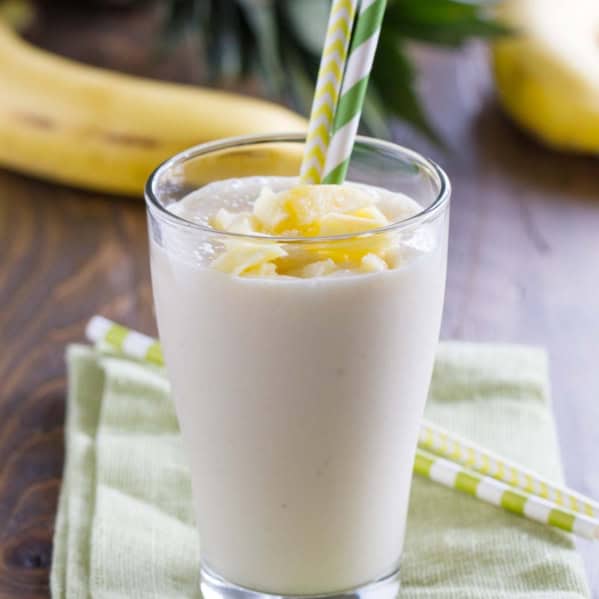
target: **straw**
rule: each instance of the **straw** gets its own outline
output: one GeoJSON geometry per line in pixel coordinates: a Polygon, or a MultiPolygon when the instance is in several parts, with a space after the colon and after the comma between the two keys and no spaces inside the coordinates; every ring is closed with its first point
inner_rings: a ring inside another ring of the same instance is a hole
{"type": "Polygon", "coordinates": [[[326,157],[323,182],[327,184],[342,184],[346,176],[364,103],[368,82],[373,64],[386,6],[386,0],[362,0],[352,40],[340,98],[334,115],[332,136],[326,157]]]}
{"type": "Polygon", "coordinates": [[[311,113],[308,129],[305,151],[301,167],[300,176],[302,182],[317,184],[321,182],[329,142],[332,123],[339,96],[358,0],[335,0],[332,4],[311,113]]]}
{"type": "MultiPolygon", "coordinates": [[[[536,521],[556,527],[590,539],[599,539],[599,519],[588,514],[588,508],[581,512],[581,506],[587,505],[596,510],[597,504],[592,500],[566,488],[561,488],[545,481],[537,475],[495,454],[433,424],[425,421],[422,428],[414,468],[414,472],[446,486],[469,493],[479,499],[536,521]],[[431,448],[448,456],[485,469],[496,475],[501,471],[499,464],[504,464],[504,470],[510,470],[507,482],[492,478],[449,459],[435,455],[425,448],[431,448]],[[568,509],[556,501],[559,496],[563,498],[576,497],[578,510],[568,509]],[[538,482],[523,488],[516,486],[521,481],[526,481],[527,476],[538,482]],[[542,484],[553,490],[544,497],[534,493],[543,493],[542,484]]],[[[160,344],[157,340],[122,326],[100,316],[93,316],[86,328],[86,337],[93,343],[106,345],[115,351],[139,360],[162,366],[164,362],[160,344]]]]}
{"type": "Polygon", "coordinates": [[[535,473],[480,446],[442,428],[437,425],[427,421],[423,421],[419,435],[418,445],[423,449],[427,450],[451,460],[478,472],[508,484],[513,487],[546,499],[573,512],[583,514],[590,517],[599,518],[599,503],[592,500],[572,490],[557,486],[535,473]]]}
{"type": "Polygon", "coordinates": [[[416,453],[414,472],[431,480],[450,488],[456,489],[476,497],[481,500],[532,520],[564,530],[592,540],[599,540],[599,520],[559,507],[552,501],[514,488],[507,484],[464,467],[419,448],[416,453]]]}
{"type": "Polygon", "coordinates": [[[95,315],[88,323],[85,331],[87,339],[96,344],[102,343],[107,345],[112,349],[133,358],[151,363],[158,366],[164,366],[164,361],[161,346],[158,340],[127,328],[100,316],[95,315]]]}

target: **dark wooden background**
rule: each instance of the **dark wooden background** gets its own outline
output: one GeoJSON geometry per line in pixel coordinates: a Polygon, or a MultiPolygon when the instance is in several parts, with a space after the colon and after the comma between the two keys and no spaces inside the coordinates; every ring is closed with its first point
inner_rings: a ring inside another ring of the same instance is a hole
{"type": "MultiPolygon", "coordinates": [[[[573,487],[599,499],[599,169],[597,159],[561,155],[542,148],[511,125],[496,106],[484,48],[475,45],[457,54],[417,50],[422,70],[422,91],[450,147],[443,153],[400,125],[396,138],[435,158],[446,168],[454,184],[449,274],[443,338],[532,343],[549,348],[555,412],[567,480],[573,487]]],[[[66,343],[82,341],[85,321],[97,312],[149,333],[155,333],[149,277],[143,202],[104,196],[63,188],[0,170],[0,509],[0,599],[47,596],[53,525],[62,471],[65,386],[64,349],[66,343]]],[[[158,63],[149,59],[148,42],[156,33],[156,16],[151,9],[128,12],[100,12],[92,18],[50,9],[30,35],[36,43],[85,61],[139,74],[189,81],[199,78],[191,42],[158,63]]],[[[595,597],[599,597],[599,549],[580,542],[595,597]]]]}

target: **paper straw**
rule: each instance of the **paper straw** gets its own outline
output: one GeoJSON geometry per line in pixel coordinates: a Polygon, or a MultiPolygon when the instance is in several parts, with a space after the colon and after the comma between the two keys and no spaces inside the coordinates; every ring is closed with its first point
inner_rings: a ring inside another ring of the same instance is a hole
{"type": "Polygon", "coordinates": [[[332,5],[326,35],[309,123],[306,144],[300,174],[301,182],[316,184],[321,182],[333,119],[339,96],[358,0],[335,0],[332,5]]]}
{"type": "Polygon", "coordinates": [[[160,366],[164,365],[162,350],[159,341],[155,339],[132,330],[111,321],[101,316],[95,315],[89,322],[86,327],[86,336],[88,340],[96,344],[100,343],[104,343],[109,346],[114,350],[136,359],[144,361],[160,366]]]}
{"type": "MultiPolygon", "coordinates": [[[[454,461],[436,455],[419,446],[416,452],[414,472],[446,486],[468,493],[484,501],[539,522],[559,528],[590,539],[599,539],[599,520],[590,515],[561,506],[550,497],[557,497],[557,491],[564,497],[576,497],[582,503],[592,507],[597,504],[592,500],[568,489],[563,489],[547,482],[555,492],[544,498],[532,492],[510,485],[510,478],[505,482],[477,472],[454,461]]],[[[100,316],[93,316],[86,328],[87,339],[96,344],[105,344],[114,350],[136,359],[163,366],[164,362],[160,344],[157,340],[122,326],[100,316]]],[[[439,447],[441,451],[456,458],[464,453],[473,464],[485,461],[484,456],[506,465],[517,470],[520,478],[528,473],[537,481],[544,481],[539,476],[457,436],[429,422],[424,422],[420,439],[425,438],[426,447],[439,447]],[[444,441],[435,442],[434,435],[443,435],[444,441]],[[471,458],[469,447],[481,458],[471,458]],[[461,450],[457,451],[455,443],[460,443],[461,450]]],[[[495,471],[490,467],[489,472],[495,471]]]]}
{"type": "Polygon", "coordinates": [[[354,31],[340,98],[335,113],[333,123],[333,132],[326,156],[323,182],[327,184],[342,184],[345,179],[357,132],[373,62],[377,47],[386,6],[386,0],[362,0],[354,31]]]}
{"type": "Polygon", "coordinates": [[[570,489],[558,486],[530,470],[525,468],[455,434],[448,431],[437,425],[427,421],[423,421],[420,431],[418,444],[421,448],[442,456],[478,472],[506,483],[525,492],[539,496],[573,512],[583,514],[590,517],[599,518],[599,503],[592,500],[570,489]]]}
{"type": "Polygon", "coordinates": [[[564,530],[592,540],[599,540],[599,520],[559,507],[552,501],[514,488],[507,484],[464,467],[456,463],[418,448],[416,454],[414,472],[450,488],[456,489],[476,497],[481,500],[532,520],[564,530]]]}

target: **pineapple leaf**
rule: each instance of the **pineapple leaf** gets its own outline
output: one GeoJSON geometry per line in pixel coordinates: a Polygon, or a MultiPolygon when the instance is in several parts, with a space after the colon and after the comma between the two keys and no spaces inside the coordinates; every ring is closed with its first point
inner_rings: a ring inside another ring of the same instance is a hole
{"type": "Polygon", "coordinates": [[[491,37],[503,35],[510,32],[508,28],[483,16],[483,8],[478,4],[455,0],[427,0],[423,3],[412,0],[397,0],[389,5],[386,15],[385,26],[399,36],[434,44],[455,47],[474,37],[491,37]]]}
{"type": "Polygon", "coordinates": [[[329,0],[288,0],[282,3],[282,7],[284,15],[297,39],[298,43],[302,45],[305,50],[315,55],[319,56],[322,50],[329,16],[330,6],[329,0]]]}
{"type": "Polygon", "coordinates": [[[363,106],[362,119],[363,127],[369,135],[380,138],[387,139],[391,137],[391,132],[389,124],[389,113],[384,104],[382,97],[374,86],[370,86],[363,106]]]}
{"type": "MultiPolygon", "coordinates": [[[[211,82],[225,83],[244,78],[257,78],[265,84],[266,91],[275,98],[290,101],[301,112],[309,114],[327,23],[331,0],[166,0],[166,25],[162,45],[169,49],[194,26],[200,39],[211,82]]],[[[429,121],[416,90],[416,74],[406,48],[408,42],[415,41],[455,48],[473,37],[494,37],[511,32],[488,17],[485,2],[470,0],[389,0],[371,83],[363,110],[363,128],[377,137],[390,137],[389,118],[394,116],[406,121],[438,144],[443,145],[439,136],[429,121]]]]}
{"type": "Polygon", "coordinates": [[[415,87],[415,75],[414,70],[406,54],[403,43],[389,31],[385,31],[381,35],[379,46],[372,72],[372,83],[385,105],[394,115],[408,122],[439,145],[443,145],[441,139],[429,121],[421,106],[415,87]]]}
{"type": "Polygon", "coordinates": [[[177,45],[185,34],[192,28],[194,23],[197,23],[203,30],[208,18],[210,11],[210,3],[201,2],[198,0],[172,0],[167,4],[166,8],[160,46],[160,50],[167,51],[177,45]]]}
{"type": "Polygon", "coordinates": [[[212,79],[219,82],[231,81],[240,77],[243,69],[242,62],[240,14],[234,0],[222,0],[212,12],[214,26],[212,42],[206,52],[209,57],[212,67],[212,79]]]}
{"type": "Polygon", "coordinates": [[[278,25],[276,15],[276,0],[237,0],[237,1],[245,16],[246,21],[253,33],[256,47],[259,58],[259,65],[262,76],[270,94],[281,97],[284,87],[283,67],[281,63],[281,57],[278,33],[278,25]]]}
{"type": "Polygon", "coordinates": [[[288,68],[288,90],[291,102],[297,110],[308,113],[311,105],[314,92],[314,87],[313,78],[309,75],[309,71],[304,64],[304,58],[300,53],[295,50],[288,50],[288,55],[284,58],[288,68]]]}

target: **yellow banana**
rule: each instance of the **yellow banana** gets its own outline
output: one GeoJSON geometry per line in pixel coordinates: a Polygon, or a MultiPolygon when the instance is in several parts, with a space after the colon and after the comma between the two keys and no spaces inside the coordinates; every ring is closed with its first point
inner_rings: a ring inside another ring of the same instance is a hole
{"type": "Polygon", "coordinates": [[[599,26],[599,2],[595,0],[504,0],[497,8],[497,16],[516,29],[515,35],[502,38],[495,44],[493,54],[495,75],[499,97],[505,109],[515,121],[552,147],[559,149],[599,154],[599,70],[597,66],[597,49],[599,26]]]}
{"type": "MultiPolygon", "coordinates": [[[[300,132],[305,130],[306,122],[302,117],[280,106],[261,100],[213,90],[143,79],[82,65],[29,45],[0,20],[0,165],[19,171],[70,185],[119,194],[141,195],[144,183],[151,171],[163,160],[187,147],[213,139],[255,133],[300,132]]],[[[264,153],[263,159],[272,162],[275,156],[264,153]]]]}

